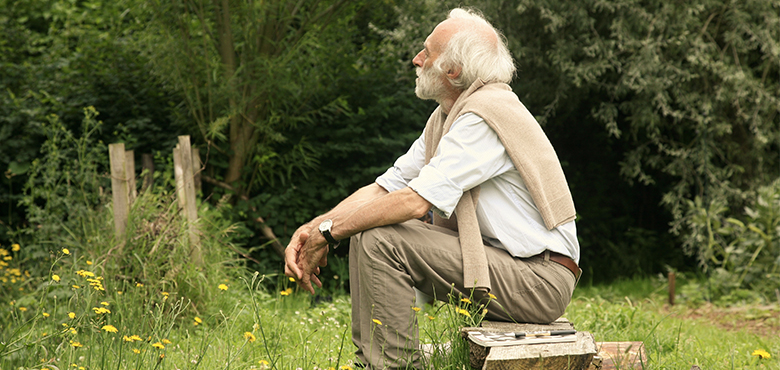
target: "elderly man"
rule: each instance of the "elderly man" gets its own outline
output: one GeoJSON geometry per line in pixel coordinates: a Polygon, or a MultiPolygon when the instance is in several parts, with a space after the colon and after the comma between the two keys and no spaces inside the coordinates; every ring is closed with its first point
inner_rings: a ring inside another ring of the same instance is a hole
{"type": "Polygon", "coordinates": [[[451,294],[472,297],[473,301],[496,299],[487,306],[487,319],[523,322],[548,323],[559,317],[568,305],[579,274],[579,246],[576,234],[574,204],[557,155],[537,122],[507,85],[514,75],[514,64],[501,35],[480,15],[464,9],[453,9],[446,20],[437,25],[413,60],[418,77],[415,91],[419,98],[436,100],[440,106],[432,113],[421,136],[376,182],[358,190],[327,213],[298,228],[286,250],[286,275],[296,277],[300,286],[314,294],[312,283],[321,287],[318,267],[326,265],[328,249],[337,246],[341,240],[351,236],[349,256],[353,335],[359,361],[372,369],[421,367],[416,317],[413,312],[414,288],[443,301],[451,294]],[[416,220],[431,210],[435,213],[433,225],[416,220]]]}

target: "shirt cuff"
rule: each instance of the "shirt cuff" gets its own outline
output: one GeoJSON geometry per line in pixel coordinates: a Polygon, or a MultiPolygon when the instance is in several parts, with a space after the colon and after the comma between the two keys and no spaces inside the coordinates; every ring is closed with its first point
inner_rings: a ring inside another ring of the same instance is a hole
{"type": "Polygon", "coordinates": [[[418,177],[410,181],[408,186],[433,205],[435,211],[441,216],[449,219],[464,191],[438,170],[431,166],[426,166],[422,168],[418,177]]]}
{"type": "Polygon", "coordinates": [[[376,179],[375,182],[383,188],[389,192],[397,191],[404,188],[408,186],[406,181],[400,174],[399,168],[394,167],[390,167],[387,171],[376,179]]]}

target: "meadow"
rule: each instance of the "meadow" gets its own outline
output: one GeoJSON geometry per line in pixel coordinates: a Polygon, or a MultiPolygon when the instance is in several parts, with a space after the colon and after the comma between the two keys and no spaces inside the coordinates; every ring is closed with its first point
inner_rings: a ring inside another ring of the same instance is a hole
{"type": "MultiPolygon", "coordinates": [[[[235,277],[214,281],[204,288],[211,298],[196,305],[183,293],[174,289],[160,290],[140,282],[129,283],[101,274],[101,266],[72,249],[63,248],[54,252],[50,276],[37,288],[4,305],[0,330],[0,369],[354,369],[354,357],[350,336],[350,298],[342,288],[313,300],[309,294],[298,290],[294,282],[279,276],[269,277],[243,269],[234,272],[235,277]]],[[[671,307],[666,302],[666,282],[659,277],[617,281],[608,285],[581,285],[565,315],[579,330],[593,333],[597,341],[643,341],[647,350],[646,369],[690,369],[694,364],[703,369],[778,369],[780,314],[778,307],[752,304],[730,307],[716,307],[681,294],[682,303],[671,307]],[[722,311],[723,319],[697,313],[722,311]]],[[[452,342],[452,351],[435,351],[426,364],[428,369],[469,369],[465,347],[457,335],[459,327],[479,322],[479,307],[470,307],[469,302],[442,303],[416,308],[409,302],[410,315],[417,315],[423,341],[439,349],[441,344],[452,342]]],[[[11,265],[23,246],[15,245],[2,248],[5,264],[0,272],[3,291],[25,289],[36,278],[11,265]]]]}

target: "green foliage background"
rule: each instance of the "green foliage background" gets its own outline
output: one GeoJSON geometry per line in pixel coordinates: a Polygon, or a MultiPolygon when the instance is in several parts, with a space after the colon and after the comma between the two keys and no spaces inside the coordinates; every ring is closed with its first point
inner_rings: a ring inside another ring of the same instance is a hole
{"type": "MultiPolygon", "coordinates": [[[[676,270],[691,270],[708,263],[689,216],[718,202],[724,215],[750,223],[741,209],[756,202],[758,189],[780,176],[780,5],[777,1],[697,2],[640,1],[484,0],[465,3],[481,10],[505,35],[520,71],[512,87],[538,119],[556,147],[571,185],[579,215],[578,226],[586,278],[597,281],[676,270]]],[[[414,71],[410,61],[428,33],[456,1],[354,1],[343,3],[331,23],[308,33],[285,58],[264,61],[277,72],[256,82],[249,77],[239,81],[244,86],[264,86],[280,93],[268,98],[272,113],[262,139],[255,143],[239,183],[250,201],[232,201],[232,215],[243,231],[235,244],[253,249],[261,270],[277,271],[281,263],[253,222],[254,216],[262,216],[277,236],[285,240],[297,226],[333,206],[339,199],[378,176],[419,134],[434,103],[417,100],[413,93],[414,71]]],[[[220,181],[226,177],[231,151],[227,121],[235,111],[216,107],[210,119],[198,119],[191,92],[176,80],[163,56],[174,48],[175,34],[151,23],[150,9],[169,22],[185,20],[173,2],[44,0],[40,1],[0,0],[0,140],[0,165],[6,176],[0,191],[0,242],[10,243],[14,231],[35,225],[20,201],[33,159],[39,156],[44,139],[42,125],[55,113],[63,126],[82,136],[83,108],[94,105],[104,125],[94,136],[104,143],[123,141],[138,153],[157,153],[156,167],[164,173],[177,135],[189,134],[208,155],[204,174],[220,181]]],[[[216,83],[230,82],[209,53],[192,60],[198,77],[216,83]]],[[[216,204],[229,190],[205,184],[203,201],[216,204]]]]}

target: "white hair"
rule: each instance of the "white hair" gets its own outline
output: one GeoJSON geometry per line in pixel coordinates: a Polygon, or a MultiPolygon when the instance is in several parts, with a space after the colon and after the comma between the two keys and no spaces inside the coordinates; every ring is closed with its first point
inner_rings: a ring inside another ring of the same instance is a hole
{"type": "Polygon", "coordinates": [[[514,75],[516,69],[511,55],[506,45],[504,36],[489,23],[482,15],[475,11],[459,8],[450,11],[448,19],[460,19],[472,22],[471,26],[464,27],[452,36],[441,55],[433,65],[443,73],[453,67],[460,67],[461,71],[458,77],[449,80],[454,87],[465,90],[478,79],[488,82],[497,82],[510,83],[514,75]],[[495,39],[486,38],[483,32],[475,32],[475,28],[487,26],[495,34],[495,39]]]}

